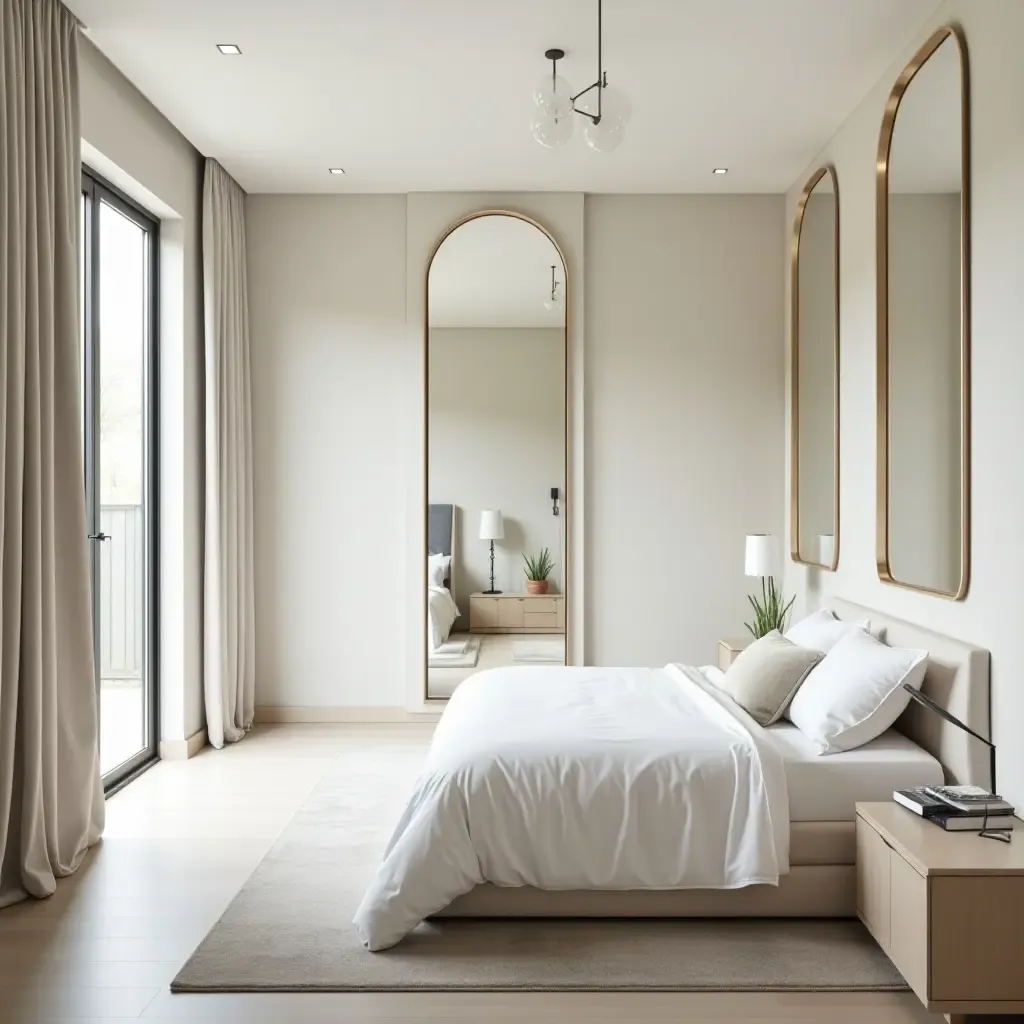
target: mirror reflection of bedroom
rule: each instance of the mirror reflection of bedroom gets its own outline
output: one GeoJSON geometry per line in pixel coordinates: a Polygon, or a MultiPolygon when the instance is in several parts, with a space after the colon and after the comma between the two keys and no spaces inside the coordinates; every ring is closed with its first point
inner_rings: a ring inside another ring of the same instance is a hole
{"type": "Polygon", "coordinates": [[[439,245],[429,267],[427,286],[427,483],[426,698],[447,700],[462,680],[479,671],[503,666],[565,664],[566,275],[560,253],[545,232],[526,219],[496,212],[475,217],[454,228],[439,245]]]}

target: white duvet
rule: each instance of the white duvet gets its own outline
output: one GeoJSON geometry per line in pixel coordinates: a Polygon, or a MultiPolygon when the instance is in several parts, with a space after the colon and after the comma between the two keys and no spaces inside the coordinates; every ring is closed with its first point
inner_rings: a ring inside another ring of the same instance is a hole
{"type": "Polygon", "coordinates": [[[736,888],[759,883],[774,884],[788,871],[789,819],[783,762],[761,727],[709,681],[713,671],[670,666],[663,670],[526,667],[493,669],[473,675],[456,690],[437,727],[427,761],[353,922],[370,950],[389,948],[425,919],[481,882],[555,890],[606,889],[736,888]]]}
{"type": "Polygon", "coordinates": [[[448,640],[451,629],[459,613],[457,606],[449,590],[442,586],[427,586],[427,628],[428,650],[435,650],[448,640]]]}

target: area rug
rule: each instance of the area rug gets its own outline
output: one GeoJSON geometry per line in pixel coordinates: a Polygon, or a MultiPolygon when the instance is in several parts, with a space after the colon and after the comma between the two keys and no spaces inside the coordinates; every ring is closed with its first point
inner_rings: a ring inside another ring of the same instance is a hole
{"type": "Polygon", "coordinates": [[[424,924],[392,950],[372,954],[363,948],[350,922],[422,759],[424,748],[398,744],[343,753],[323,779],[172,983],[174,992],[321,991],[767,991],[875,991],[907,989],[903,979],[857,921],[721,919],[440,920],[424,924]]]}
{"type": "Polygon", "coordinates": [[[459,668],[476,667],[479,655],[481,641],[479,636],[473,636],[462,642],[462,647],[460,651],[453,650],[449,653],[444,651],[445,645],[428,655],[428,664],[430,668],[459,668]]]}

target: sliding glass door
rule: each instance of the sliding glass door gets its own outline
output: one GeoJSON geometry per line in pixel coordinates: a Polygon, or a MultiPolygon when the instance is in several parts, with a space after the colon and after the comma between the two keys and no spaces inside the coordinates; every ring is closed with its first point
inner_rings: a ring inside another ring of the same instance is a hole
{"type": "Polygon", "coordinates": [[[92,575],[94,635],[99,693],[101,770],[108,789],[122,783],[156,756],[157,730],[155,587],[155,300],[157,223],[144,211],[95,175],[83,170],[81,219],[83,319],[82,328],[85,482],[92,575]]]}

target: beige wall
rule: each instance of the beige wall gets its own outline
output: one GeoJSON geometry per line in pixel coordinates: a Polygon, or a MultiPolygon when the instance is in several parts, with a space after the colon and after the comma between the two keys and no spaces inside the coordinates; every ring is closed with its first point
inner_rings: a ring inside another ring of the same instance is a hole
{"type": "MultiPolygon", "coordinates": [[[[1017,0],[957,0],[944,6],[854,112],[812,166],[829,159],[837,165],[841,203],[841,502],[842,532],[840,565],[835,575],[790,564],[785,581],[803,609],[820,606],[832,593],[985,647],[992,652],[993,738],[998,747],[999,788],[1010,799],[1024,806],[1024,748],[1018,739],[1024,726],[1024,693],[1019,670],[1024,653],[1017,586],[1024,573],[1024,545],[1016,543],[1024,484],[1024,462],[1015,455],[1014,440],[1024,435],[1024,402],[1020,399],[1024,365],[1019,326],[1024,320],[1024,254],[1018,225],[1010,211],[1019,210],[1024,154],[1024,121],[1020,116],[1020,96],[1024,94],[1024,64],[1019,55],[1024,33],[1024,5],[1017,0]],[[973,204],[972,209],[973,368],[972,577],[966,600],[954,602],[881,584],[875,566],[875,329],[874,159],[883,110],[892,82],[932,27],[959,21],[966,35],[971,71],[973,204]]],[[[787,219],[794,211],[798,186],[787,195],[787,219]]]]}
{"type": "Polygon", "coordinates": [[[203,406],[203,330],[201,230],[203,160],[198,152],[86,38],[81,39],[80,68],[83,161],[117,185],[160,218],[160,421],[159,594],[160,616],[159,671],[161,740],[182,740],[201,728],[205,719],[202,688],[203,406]]]}
{"type": "Polygon", "coordinates": [[[495,587],[508,592],[524,592],[523,554],[535,554],[547,546],[557,564],[550,580],[557,590],[562,590],[561,517],[552,516],[551,487],[565,488],[565,334],[561,329],[431,328],[429,355],[429,501],[458,506],[452,593],[462,614],[457,628],[468,628],[469,594],[489,587],[490,560],[488,544],[479,539],[480,512],[485,508],[502,510],[506,537],[495,545],[495,587]]]}
{"type": "Polygon", "coordinates": [[[783,461],[779,443],[783,432],[783,254],[778,244],[784,227],[782,196],[642,196],[594,195],[586,203],[587,343],[587,630],[590,656],[596,664],[702,664],[713,660],[718,638],[741,635],[754,582],[742,573],[745,534],[782,532],[783,461]]]}

